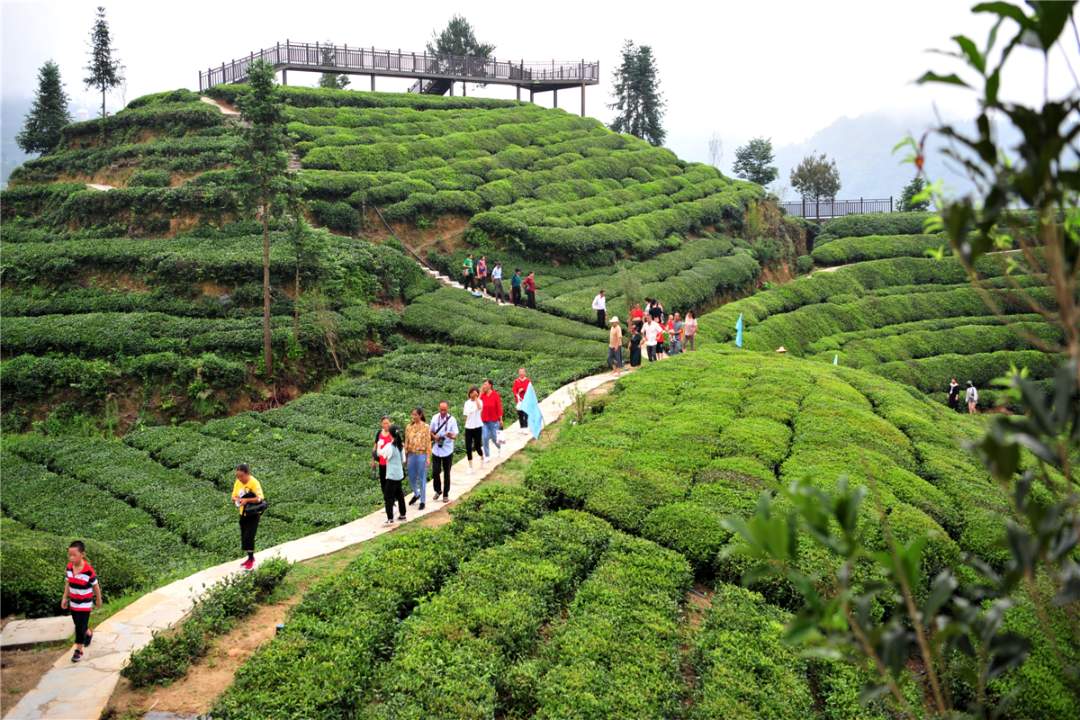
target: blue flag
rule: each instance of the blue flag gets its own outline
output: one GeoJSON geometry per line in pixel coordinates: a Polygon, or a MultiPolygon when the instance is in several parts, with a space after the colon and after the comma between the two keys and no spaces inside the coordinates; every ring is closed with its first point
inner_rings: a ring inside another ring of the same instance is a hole
{"type": "Polygon", "coordinates": [[[532,383],[530,382],[528,386],[524,397],[521,403],[521,410],[527,414],[529,430],[535,439],[539,439],[544,425],[544,420],[540,408],[539,402],[532,383]]]}
{"type": "Polygon", "coordinates": [[[735,327],[736,331],[736,335],[735,342],[736,346],[740,348],[743,347],[743,331],[744,325],[742,312],[740,313],[735,327]]]}
{"type": "Polygon", "coordinates": [[[838,354],[834,354],[833,366],[834,365],[838,365],[838,354]]]}

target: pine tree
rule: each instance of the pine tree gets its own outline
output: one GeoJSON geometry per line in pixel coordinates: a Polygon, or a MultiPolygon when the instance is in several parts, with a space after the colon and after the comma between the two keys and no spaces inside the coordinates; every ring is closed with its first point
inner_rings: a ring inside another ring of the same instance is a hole
{"type": "Polygon", "coordinates": [[[460,15],[454,15],[443,30],[438,33],[433,32],[432,38],[427,44],[427,52],[440,58],[436,61],[437,65],[443,65],[448,72],[462,73],[466,70],[460,58],[467,57],[487,59],[495,49],[494,44],[477,41],[474,30],[466,18],[460,15]]]}
{"type": "Polygon", "coordinates": [[[262,60],[258,60],[249,68],[248,81],[251,91],[240,98],[241,117],[245,124],[242,130],[243,141],[239,150],[238,187],[243,188],[245,204],[253,209],[263,228],[263,330],[265,374],[269,377],[273,377],[273,363],[270,321],[270,223],[273,215],[282,213],[286,208],[291,191],[292,179],[288,169],[287,139],[282,107],[275,84],[273,66],[262,60]]]}
{"type": "Polygon", "coordinates": [[[18,146],[26,152],[44,154],[56,148],[60,141],[62,128],[72,120],[68,110],[68,97],[64,90],[58,66],[50,59],[38,71],[38,90],[31,109],[26,117],[23,129],[16,138],[18,146]]]}
{"type": "Polygon", "coordinates": [[[616,101],[608,107],[619,112],[610,126],[615,132],[624,132],[646,140],[654,145],[661,145],[666,135],[662,122],[665,103],[659,90],[658,69],[650,46],[636,46],[628,39],[623,46],[621,63],[614,73],[615,96],[616,101]]]}
{"type": "MultiPolygon", "coordinates": [[[[123,69],[119,60],[113,57],[113,51],[108,23],[105,17],[105,8],[100,6],[97,9],[97,17],[91,32],[90,64],[85,68],[89,74],[83,79],[87,89],[94,88],[98,89],[102,95],[101,114],[103,120],[106,115],[106,92],[111,89],[120,85],[125,80],[122,73],[123,69]]],[[[101,130],[104,132],[104,123],[101,130]]]]}
{"type": "Polygon", "coordinates": [[[930,202],[928,198],[922,198],[915,200],[923,191],[925,187],[925,182],[922,177],[916,176],[903,188],[899,202],[899,211],[903,212],[924,211],[929,209],[930,202]]]}
{"type": "MultiPolygon", "coordinates": [[[[329,72],[325,72],[320,75],[319,87],[330,89],[343,89],[349,85],[350,81],[345,74],[329,72]]],[[[322,47],[321,52],[321,63],[323,66],[336,67],[335,53],[332,45],[327,44],[322,47]]]]}

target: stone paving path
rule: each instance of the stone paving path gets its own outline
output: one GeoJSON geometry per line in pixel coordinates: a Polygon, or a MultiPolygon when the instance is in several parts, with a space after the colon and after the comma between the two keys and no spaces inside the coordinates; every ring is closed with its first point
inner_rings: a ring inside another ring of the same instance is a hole
{"type": "Polygon", "coordinates": [[[74,629],[70,616],[56,616],[50,617],[20,620],[14,620],[5,625],[0,636],[0,648],[11,648],[50,642],[65,640],[72,636],[74,629]]]}
{"type": "MultiPolygon", "coordinates": [[[[155,631],[163,630],[183,620],[196,600],[211,586],[239,569],[240,556],[235,560],[205,570],[146,594],[96,627],[93,643],[80,664],[71,663],[69,651],[64,653],[33,689],[5,716],[5,720],[98,720],[119,681],[119,673],[131,653],[147,644],[155,631]]],[[[397,526],[383,527],[384,511],[380,509],[351,523],[288,542],[256,553],[256,562],[276,556],[297,562],[335,552],[393,530],[397,526]]],[[[451,502],[465,495],[493,470],[525,446],[532,438],[512,426],[507,429],[505,446],[485,465],[480,465],[470,474],[466,460],[457,461],[452,470],[451,502]]],[[[610,373],[602,373],[565,385],[539,403],[546,422],[551,424],[573,405],[576,392],[586,394],[615,379],[610,373]]],[[[431,501],[422,513],[414,506],[409,509],[411,521],[440,510],[444,503],[431,501]]]]}

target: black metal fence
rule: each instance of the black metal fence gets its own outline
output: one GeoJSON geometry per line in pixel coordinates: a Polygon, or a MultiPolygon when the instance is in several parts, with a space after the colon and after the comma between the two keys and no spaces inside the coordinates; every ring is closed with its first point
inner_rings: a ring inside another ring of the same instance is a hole
{"type": "Polygon", "coordinates": [[[561,62],[553,61],[539,62],[511,61],[464,56],[443,55],[343,46],[292,42],[286,41],[198,73],[200,91],[218,84],[244,81],[251,63],[262,59],[277,68],[288,68],[318,71],[370,74],[383,74],[413,77],[439,77],[476,82],[530,85],[535,84],[597,84],[599,80],[599,63],[583,61],[561,62]],[[328,52],[333,64],[323,61],[328,52]]]}
{"type": "Polygon", "coordinates": [[[780,207],[790,215],[812,219],[826,219],[854,214],[873,213],[890,213],[896,211],[893,197],[887,198],[863,198],[847,200],[829,200],[813,201],[803,200],[792,202],[779,202],[780,207]]]}

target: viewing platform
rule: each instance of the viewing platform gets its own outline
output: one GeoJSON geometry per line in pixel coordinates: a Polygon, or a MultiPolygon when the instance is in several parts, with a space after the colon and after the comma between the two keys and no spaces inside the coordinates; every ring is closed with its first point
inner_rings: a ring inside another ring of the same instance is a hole
{"type": "Polygon", "coordinates": [[[558,89],[581,88],[581,114],[584,115],[586,86],[599,84],[599,62],[576,61],[568,62],[552,61],[540,62],[513,61],[467,56],[440,55],[369,48],[286,41],[199,72],[199,91],[215,85],[244,82],[251,64],[258,60],[266,61],[282,73],[282,84],[287,84],[288,70],[370,76],[370,87],[374,92],[376,76],[411,78],[417,80],[407,92],[453,96],[455,82],[467,83],[513,85],[517,90],[517,99],[521,101],[521,89],[528,89],[530,102],[538,92],[553,91],[554,106],[558,108],[558,89]]]}

